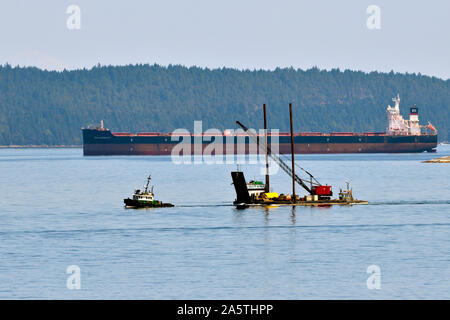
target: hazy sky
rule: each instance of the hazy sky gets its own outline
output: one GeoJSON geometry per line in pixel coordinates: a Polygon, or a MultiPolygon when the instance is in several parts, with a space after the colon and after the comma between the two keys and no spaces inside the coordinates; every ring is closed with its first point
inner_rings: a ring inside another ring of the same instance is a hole
{"type": "Polygon", "coordinates": [[[91,67],[97,63],[119,65],[135,63],[181,64],[215,68],[224,66],[242,69],[272,69],[278,67],[292,67],[305,69],[315,66],[326,69],[336,68],[369,71],[388,71],[420,73],[448,79],[450,75],[450,0],[402,0],[312,0],[308,1],[292,0],[222,0],[70,0],[0,0],[0,64],[29,65],[55,70],[91,67]],[[78,5],[81,10],[81,29],[69,30],[66,24],[70,15],[66,13],[68,5],[78,5]],[[376,5],[380,7],[381,29],[369,30],[366,23],[369,16],[366,12],[368,5],[376,5]]]}

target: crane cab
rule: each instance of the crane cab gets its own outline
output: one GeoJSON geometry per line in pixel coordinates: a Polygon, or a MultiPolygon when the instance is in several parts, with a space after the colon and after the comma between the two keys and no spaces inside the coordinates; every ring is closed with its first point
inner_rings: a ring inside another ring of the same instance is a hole
{"type": "Polygon", "coordinates": [[[317,195],[319,199],[330,199],[333,194],[332,189],[331,191],[331,186],[325,185],[316,185],[318,186],[313,186],[311,189],[311,194],[313,195],[317,195]]]}

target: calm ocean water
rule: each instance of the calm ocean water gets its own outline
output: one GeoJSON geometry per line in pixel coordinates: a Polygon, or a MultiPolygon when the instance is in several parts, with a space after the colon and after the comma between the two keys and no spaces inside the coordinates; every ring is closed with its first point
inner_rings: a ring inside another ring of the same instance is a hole
{"type": "MultiPolygon", "coordinates": [[[[230,205],[235,196],[230,174],[236,165],[174,165],[169,157],[82,157],[82,149],[0,149],[0,298],[41,299],[256,299],[354,299],[408,299],[423,298],[450,299],[450,164],[421,164],[422,160],[450,154],[450,146],[439,146],[437,154],[305,155],[296,156],[297,162],[315,174],[322,183],[332,184],[336,194],[345,181],[350,181],[357,198],[371,201],[367,206],[320,208],[298,207],[252,208],[240,211],[230,205]],[[157,199],[176,204],[174,208],[132,210],[123,208],[122,199],[131,195],[134,189],[142,186],[149,172],[153,178],[157,199]],[[78,265],[81,271],[81,290],[69,290],[66,285],[68,265],[78,265]],[[366,268],[371,265],[379,266],[381,274],[381,289],[368,290],[366,282],[369,276],[366,268]]],[[[291,191],[290,179],[281,171],[272,177],[272,186],[278,193],[291,191]]],[[[259,165],[242,165],[248,179],[259,178],[259,165]]]]}

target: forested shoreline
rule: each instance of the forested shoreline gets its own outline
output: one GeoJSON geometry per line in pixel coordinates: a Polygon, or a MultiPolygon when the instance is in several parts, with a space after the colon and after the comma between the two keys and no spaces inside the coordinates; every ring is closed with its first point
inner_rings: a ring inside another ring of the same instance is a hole
{"type": "Polygon", "coordinates": [[[289,129],[288,112],[288,102],[294,104],[295,131],[330,132],[342,131],[347,132],[384,132],[386,127],[386,108],[396,94],[400,93],[402,114],[408,119],[409,107],[415,104],[419,107],[419,115],[422,125],[431,122],[439,131],[439,141],[449,141],[450,93],[449,87],[450,81],[418,74],[407,74],[332,70],[327,71],[314,68],[307,70],[288,68],[272,70],[239,70],[226,68],[210,69],[172,65],[165,67],[158,65],[100,66],[89,69],[59,72],[42,70],[30,67],[24,68],[0,65],[0,145],[81,145],[81,127],[105,121],[105,126],[112,130],[129,132],[150,131],[170,132],[178,128],[185,128],[192,131],[194,120],[203,120],[203,128],[234,129],[236,119],[253,128],[262,128],[262,104],[267,103],[269,126],[285,131],[289,129]]]}

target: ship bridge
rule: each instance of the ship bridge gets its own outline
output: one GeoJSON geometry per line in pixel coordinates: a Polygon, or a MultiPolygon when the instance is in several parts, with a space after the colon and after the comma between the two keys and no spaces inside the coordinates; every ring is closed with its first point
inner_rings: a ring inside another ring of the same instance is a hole
{"type": "Polygon", "coordinates": [[[415,105],[410,108],[410,119],[408,120],[404,119],[400,112],[400,97],[398,93],[397,97],[393,98],[394,106],[388,105],[387,109],[388,123],[388,127],[386,131],[388,135],[409,135],[418,136],[422,135],[422,129],[430,129],[434,134],[438,134],[436,130],[429,122],[427,126],[422,126],[419,124],[418,109],[415,105]]]}

